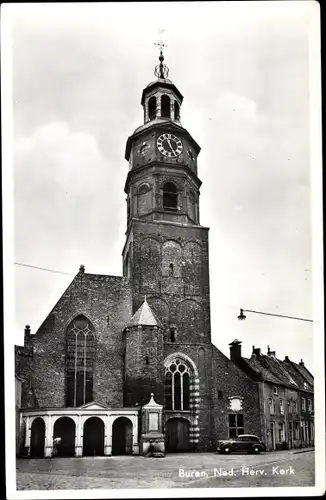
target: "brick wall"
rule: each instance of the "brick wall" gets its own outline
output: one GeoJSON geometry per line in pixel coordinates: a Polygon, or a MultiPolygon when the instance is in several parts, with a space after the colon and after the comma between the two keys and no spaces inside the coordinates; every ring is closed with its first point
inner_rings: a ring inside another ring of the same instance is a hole
{"type": "MultiPolygon", "coordinates": [[[[115,407],[123,406],[123,375],[124,349],[123,330],[131,316],[131,292],[128,279],[118,277],[79,273],[64,293],[36,334],[31,336],[31,343],[33,347],[33,364],[32,383],[39,407],[65,407],[65,371],[66,329],[73,319],[80,314],[84,314],[94,326],[96,338],[96,349],[93,394],[95,401],[115,407]]],[[[23,385],[22,405],[24,405],[26,393],[23,385]]],[[[17,370],[20,377],[21,370],[17,370]]]]}
{"type": "Polygon", "coordinates": [[[126,333],[125,380],[125,397],[124,402],[125,406],[134,406],[136,403],[141,406],[147,404],[150,398],[151,393],[154,393],[154,398],[157,404],[164,404],[163,341],[163,333],[160,328],[144,326],[136,326],[128,329],[126,333]]]}
{"type": "Polygon", "coordinates": [[[259,384],[253,381],[245,374],[230,360],[214,346],[212,346],[212,363],[213,367],[212,374],[213,378],[212,401],[212,409],[214,417],[214,432],[215,444],[218,439],[224,439],[229,437],[229,414],[243,413],[244,417],[244,433],[257,435],[258,437],[262,437],[262,430],[260,410],[260,405],[259,384]],[[232,411],[229,398],[238,397],[242,399],[242,409],[239,411],[232,411]]]}

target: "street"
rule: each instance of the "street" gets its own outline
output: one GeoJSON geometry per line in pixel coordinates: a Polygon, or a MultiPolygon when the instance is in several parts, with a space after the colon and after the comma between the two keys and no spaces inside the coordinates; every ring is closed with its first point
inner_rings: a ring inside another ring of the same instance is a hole
{"type": "Polygon", "coordinates": [[[93,457],[41,459],[17,459],[17,490],[95,489],[136,488],[174,488],[259,487],[314,486],[314,451],[310,450],[302,453],[291,450],[254,455],[242,454],[220,455],[212,453],[178,454],[172,454],[162,458],[146,458],[138,456],[93,457]]]}

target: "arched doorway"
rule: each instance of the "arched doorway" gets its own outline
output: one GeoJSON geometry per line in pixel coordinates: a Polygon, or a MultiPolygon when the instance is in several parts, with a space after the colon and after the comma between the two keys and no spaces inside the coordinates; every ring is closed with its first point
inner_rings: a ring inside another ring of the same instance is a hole
{"type": "Polygon", "coordinates": [[[61,438],[61,441],[57,445],[57,456],[66,457],[75,455],[75,421],[68,417],[62,417],[55,421],[53,433],[53,438],[61,438]]]}
{"type": "Polygon", "coordinates": [[[104,423],[100,418],[96,417],[91,417],[84,422],[83,439],[83,456],[95,456],[104,455],[104,423]]]}
{"type": "Polygon", "coordinates": [[[166,428],[166,446],[167,452],[173,453],[176,452],[185,452],[190,451],[189,433],[189,429],[190,425],[187,419],[181,418],[172,418],[167,421],[166,428]]]}
{"type": "Polygon", "coordinates": [[[131,421],[127,418],[123,417],[118,417],[114,422],[112,428],[112,454],[115,455],[128,454],[132,454],[133,430],[133,426],[131,421]]]}
{"type": "Polygon", "coordinates": [[[38,417],[33,422],[31,428],[31,439],[30,456],[33,457],[44,458],[45,434],[45,423],[42,418],[38,417]]]}

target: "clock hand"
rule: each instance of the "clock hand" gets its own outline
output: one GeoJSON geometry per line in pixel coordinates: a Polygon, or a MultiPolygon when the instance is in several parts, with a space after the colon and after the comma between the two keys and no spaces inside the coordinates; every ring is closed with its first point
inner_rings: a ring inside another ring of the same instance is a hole
{"type": "Polygon", "coordinates": [[[171,143],[169,139],[167,139],[167,141],[170,147],[173,154],[175,154],[175,152],[173,148],[172,147],[171,143]]]}

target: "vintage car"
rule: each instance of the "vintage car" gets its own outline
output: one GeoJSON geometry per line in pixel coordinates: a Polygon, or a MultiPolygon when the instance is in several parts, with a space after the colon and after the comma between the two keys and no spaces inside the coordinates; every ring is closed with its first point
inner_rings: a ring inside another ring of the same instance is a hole
{"type": "Polygon", "coordinates": [[[257,436],[253,435],[246,435],[244,434],[237,437],[218,441],[217,450],[218,453],[223,453],[228,454],[232,452],[245,452],[258,454],[263,451],[266,451],[266,446],[257,436]]]}

